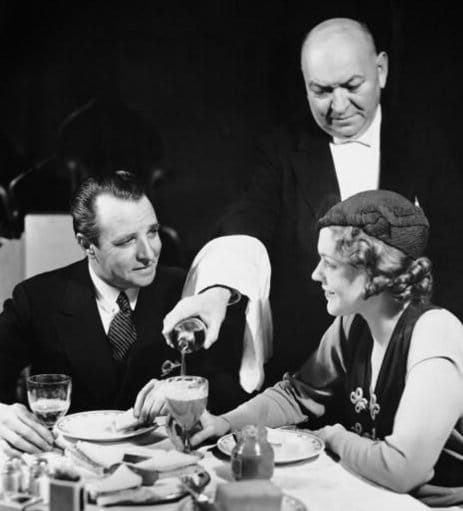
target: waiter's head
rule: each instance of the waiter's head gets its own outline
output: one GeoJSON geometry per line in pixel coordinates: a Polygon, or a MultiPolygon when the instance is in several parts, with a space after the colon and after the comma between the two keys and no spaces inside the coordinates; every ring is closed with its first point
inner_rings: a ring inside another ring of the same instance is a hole
{"type": "Polygon", "coordinates": [[[113,174],[101,177],[92,177],[83,182],[76,191],[71,204],[74,231],[79,243],[85,251],[95,273],[107,283],[119,289],[147,286],[153,281],[161,249],[161,242],[159,236],[159,224],[153,207],[145,192],[143,185],[130,172],[118,171],[113,174]]]}
{"type": "Polygon", "coordinates": [[[377,53],[372,35],[366,26],[354,20],[343,18],[333,18],[320,23],[309,32],[303,43],[301,53],[301,62],[308,100],[313,117],[322,130],[334,137],[342,139],[356,138],[364,133],[371,124],[380,101],[381,90],[386,84],[388,69],[387,55],[383,52],[377,53]]]}

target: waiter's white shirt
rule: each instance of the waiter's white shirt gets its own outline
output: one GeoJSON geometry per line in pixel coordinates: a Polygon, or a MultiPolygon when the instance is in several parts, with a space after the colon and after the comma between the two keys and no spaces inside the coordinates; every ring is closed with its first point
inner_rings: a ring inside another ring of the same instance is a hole
{"type": "Polygon", "coordinates": [[[378,106],[375,116],[371,124],[365,133],[356,139],[346,141],[335,138],[330,143],[330,148],[333,159],[341,196],[341,201],[359,192],[379,188],[380,162],[380,138],[381,108],[378,106]]]}
{"type": "MultiPolygon", "coordinates": [[[[119,307],[116,302],[121,290],[108,284],[99,277],[94,271],[89,262],[89,271],[91,279],[95,289],[95,297],[100,317],[106,334],[108,334],[110,324],[115,315],[119,312],[119,307]]],[[[129,288],[124,290],[129,300],[131,309],[134,310],[137,303],[139,288],[129,288]]]]}

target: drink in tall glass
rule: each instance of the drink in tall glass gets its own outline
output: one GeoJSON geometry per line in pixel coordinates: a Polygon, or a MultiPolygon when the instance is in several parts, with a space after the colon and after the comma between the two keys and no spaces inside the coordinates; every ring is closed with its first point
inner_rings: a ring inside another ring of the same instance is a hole
{"type": "Polygon", "coordinates": [[[30,407],[35,416],[49,428],[53,427],[58,420],[65,415],[68,410],[70,405],[69,401],[55,398],[40,398],[34,401],[31,401],[30,407]]]}
{"type": "Polygon", "coordinates": [[[179,425],[182,429],[183,445],[183,450],[190,453],[191,447],[189,441],[190,432],[199,420],[206,407],[208,395],[208,382],[205,378],[193,376],[180,376],[176,377],[168,378],[165,382],[163,389],[169,414],[179,425]]]}

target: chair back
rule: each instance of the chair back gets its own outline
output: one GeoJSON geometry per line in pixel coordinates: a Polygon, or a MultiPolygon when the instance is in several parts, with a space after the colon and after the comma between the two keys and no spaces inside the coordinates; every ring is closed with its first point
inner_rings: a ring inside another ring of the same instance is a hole
{"type": "Polygon", "coordinates": [[[42,272],[52,270],[66,265],[85,257],[73,234],[72,221],[71,215],[67,214],[27,214],[25,218],[24,241],[25,269],[25,277],[27,278],[42,272]]]}

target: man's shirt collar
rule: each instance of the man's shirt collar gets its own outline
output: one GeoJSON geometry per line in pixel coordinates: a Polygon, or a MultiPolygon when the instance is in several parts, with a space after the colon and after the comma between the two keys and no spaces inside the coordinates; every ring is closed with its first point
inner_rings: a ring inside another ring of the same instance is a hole
{"type": "MultiPolygon", "coordinates": [[[[95,289],[96,298],[100,305],[107,310],[113,309],[121,290],[110,285],[100,278],[93,269],[89,260],[89,274],[95,289]]],[[[124,290],[129,300],[131,309],[134,310],[136,305],[139,289],[140,288],[129,288],[124,290]]]]}

